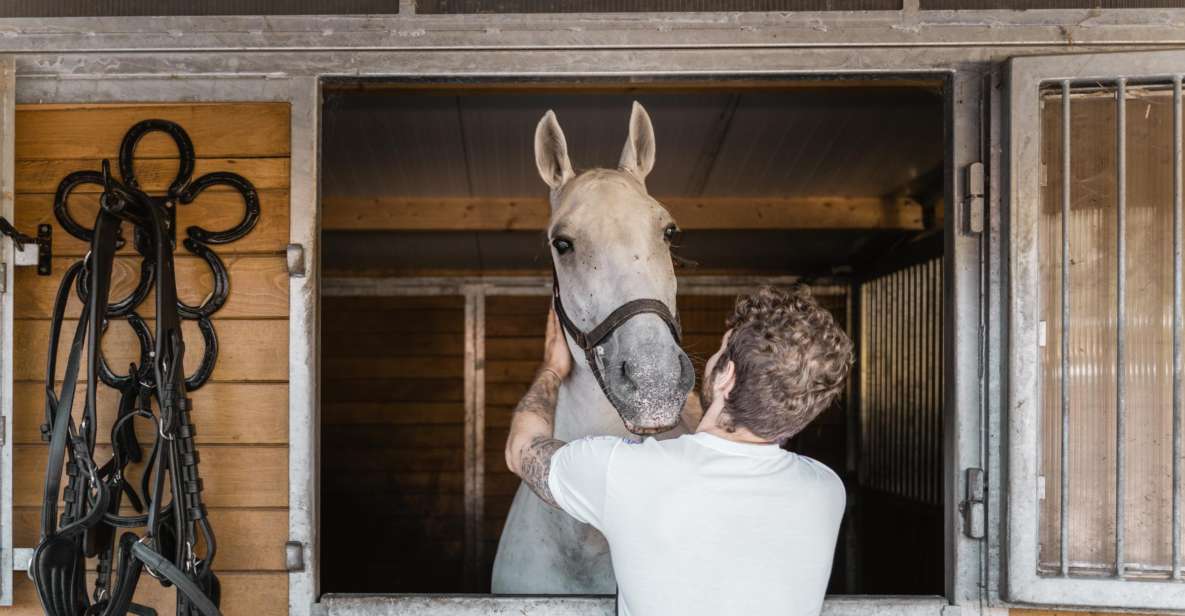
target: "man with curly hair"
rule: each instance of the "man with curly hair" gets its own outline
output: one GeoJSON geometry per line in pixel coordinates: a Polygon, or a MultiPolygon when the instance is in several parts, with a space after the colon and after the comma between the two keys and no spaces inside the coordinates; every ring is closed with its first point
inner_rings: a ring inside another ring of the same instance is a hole
{"type": "Polygon", "coordinates": [[[507,463],[543,500],[602,532],[608,541],[618,587],[619,615],[816,615],[821,609],[845,500],[844,486],[834,472],[815,460],[783,450],[780,445],[799,432],[838,398],[853,362],[850,339],[803,285],[786,291],[768,287],[738,300],[719,349],[706,364],[699,405],[690,400],[684,419],[694,433],[672,439],[635,442],[617,437],[588,437],[566,444],[552,437],[556,390],[571,368],[571,356],[554,312],[549,318],[543,364],[531,388],[516,408],[506,449],[507,463]]]}

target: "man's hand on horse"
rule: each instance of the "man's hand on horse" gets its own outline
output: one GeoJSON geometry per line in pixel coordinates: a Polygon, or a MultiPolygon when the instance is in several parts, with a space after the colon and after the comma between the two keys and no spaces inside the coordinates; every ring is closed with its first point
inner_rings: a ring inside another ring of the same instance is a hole
{"type": "Polygon", "coordinates": [[[571,370],[572,360],[571,355],[563,329],[553,306],[549,311],[546,329],[542,369],[552,371],[561,381],[566,379],[571,370]]]}

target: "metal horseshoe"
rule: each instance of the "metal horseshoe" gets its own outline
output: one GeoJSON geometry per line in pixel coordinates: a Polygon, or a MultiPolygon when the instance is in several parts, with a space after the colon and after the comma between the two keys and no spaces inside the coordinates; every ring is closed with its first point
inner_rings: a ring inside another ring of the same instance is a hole
{"type": "Polygon", "coordinates": [[[121,390],[137,382],[145,383],[150,382],[153,377],[152,361],[153,343],[151,332],[145,321],[134,312],[127,314],[126,320],[138,339],[140,348],[139,367],[136,374],[118,375],[111,370],[104,354],[100,350],[99,359],[98,374],[102,382],[111,387],[121,390]]]}
{"type": "Polygon", "coordinates": [[[150,119],[135,124],[125,135],[121,143],[119,157],[119,169],[124,182],[129,188],[143,190],[135,173],[134,165],[135,151],[141,139],[150,132],[163,132],[171,138],[177,147],[180,162],[177,174],[167,189],[168,197],[177,197],[191,178],[195,165],[195,154],[193,145],[187,133],[177,124],[168,120],[150,119]]]}
{"type": "Polygon", "coordinates": [[[225,304],[229,294],[229,275],[225,265],[218,255],[214,251],[202,244],[191,239],[186,239],[183,244],[188,251],[202,258],[210,268],[213,276],[214,286],[212,293],[201,305],[195,307],[187,304],[178,298],[177,303],[180,314],[185,318],[190,319],[209,318],[225,304]]]}
{"type": "MultiPolygon", "coordinates": [[[[147,298],[155,283],[155,263],[148,259],[143,259],[140,265],[140,276],[136,286],[124,299],[108,304],[107,311],[108,316],[117,317],[127,316],[147,298]]],[[[88,300],[87,289],[89,284],[90,268],[85,266],[77,277],[76,286],[76,294],[82,303],[86,304],[88,300]]]]}
{"type": "Polygon", "coordinates": [[[204,346],[203,357],[201,363],[196,371],[186,379],[186,390],[191,391],[197,390],[206,383],[212,374],[218,354],[218,342],[216,333],[211,320],[207,317],[202,317],[197,320],[199,329],[202,335],[204,346]]]}
{"type": "Polygon", "coordinates": [[[206,189],[212,186],[229,186],[235,189],[243,199],[245,208],[243,217],[239,223],[229,229],[222,231],[211,231],[196,225],[187,228],[186,233],[191,239],[208,244],[225,244],[242,238],[253,229],[260,219],[261,211],[258,194],[252,184],[240,175],[229,172],[214,172],[202,176],[193,181],[179,197],[180,204],[189,205],[206,189]]]}
{"type": "Polygon", "coordinates": [[[77,171],[69,174],[60,182],[55,194],[53,208],[55,217],[64,230],[74,237],[85,242],[90,242],[93,236],[93,230],[78,223],[69,210],[67,203],[70,195],[79,185],[92,184],[104,188],[104,178],[102,173],[94,171],[77,171]]]}

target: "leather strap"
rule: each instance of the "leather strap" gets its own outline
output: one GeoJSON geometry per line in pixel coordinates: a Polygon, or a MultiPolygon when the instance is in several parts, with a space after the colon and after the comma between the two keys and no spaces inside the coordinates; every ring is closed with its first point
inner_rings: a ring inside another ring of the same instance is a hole
{"type": "MultiPolygon", "coordinates": [[[[200,386],[212,369],[216,347],[208,317],[222,307],[230,284],[215,284],[219,298],[194,309],[179,302],[175,279],[172,204],[140,191],[128,166],[126,186],[111,177],[107,162],[101,175],[88,181],[103,184],[99,211],[93,229],[80,228],[91,245],[87,257],[67,270],[55,299],[46,377],[46,420],[41,432],[49,444],[43,499],[41,537],[29,568],[44,611],[51,616],[155,616],[155,610],[130,602],[145,567],[164,584],[178,587],[177,611],[185,616],[219,616],[220,585],[211,568],[217,545],[204,507],[188,390],[200,386]],[[141,341],[141,366],[131,365],[126,376],[113,374],[101,356],[101,339],[109,318],[126,317],[141,341]],[[121,244],[121,220],[135,227],[137,251],[145,258],[138,292],[111,305],[109,301],[115,254],[121,244]],[[121,391],[111,436],[113,456],[100,466],[94,461],[98,422],[98,387],[103,383],[121,391]],[[186,379],[181,319],[197,319],[207,343],[201,378],[186,379]],[[157,434],[143,474],[142,499],[125,478],[126,466],[143,458],[131,421],[135,418],[152,420],[157,434]],[[69,351],[60,389],[55,390],[58,348],[67,303],[72,287],[84,303],[69,351]],[[155,290],[154,332],[134,312],[149,290],[155,290]],[[86,559],[97,556],[99,564],[93,601],[86,594],[86,559]],[[75,390],[81,383],[84,358],[86,382],[81,422],[74,423],[75,390]],[[124,494],[139,513],[130,517],[118,514],[124,494]],[[118,527],[147,527],[143,537],[127,531],[115,542],[118,527]],[[153,399],[160,408],[159,416],[152,412],[153,399]],[[67,488],[61,489],[63,470],[67,477],[67,488]],[[60,521],[57,502],[65,503],[60,521]],[[205,546],[204,554],[195,554],[196,546],[205,546]]],[[[154,120],[130,132],[123,149],[153,129],[188,139],[178,125],[154,120]]],[[[205,257],[217,276],[223,264],[211,250],[205,257]]],[[[192,163],[192,151],[181,147],[183,169],[192,163]]],[[[61,222],[64,204],[55,204],[55,212],[61,222]]]]}
{"type": "Polygon", "coordinates": [[[558,318],[562,326],[584,352],[587,361],[602,392],[615,408],[620,409],[621,402],[610,389],[603,375],[603,364],[600,354],[600,346],[613,332],[634,317],[643,314],[655,314],[665,322],[677,343],[681,343],[681,327],[678,317],[671,312],[664,302],[656,299],[644,298],[631,300],[616,309],[588,333],[583,332],[569,317],[563,305],[557,271],[553,261],[553,303],[558,318]]]}

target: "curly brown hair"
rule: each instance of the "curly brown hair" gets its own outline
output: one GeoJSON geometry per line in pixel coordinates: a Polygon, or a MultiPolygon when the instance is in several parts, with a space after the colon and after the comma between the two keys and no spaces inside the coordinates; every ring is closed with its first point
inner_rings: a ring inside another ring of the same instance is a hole
{"type": "Polygon", "coordinates": [[[837,399],[853,363],[853,347],[849,338],[830,313],[819,305],[806,285],[796,285],[787,290],[767,286],[750,295],[738,297],[733,313],[726,322],[732,331],[727,344],[717,362],[712,376],[731,360],[735,367],[735,385],[726,398],[722,426],[730,431],[742,426],[760,437],[772,441],[784,441],[800,431],[837,399]]]}

